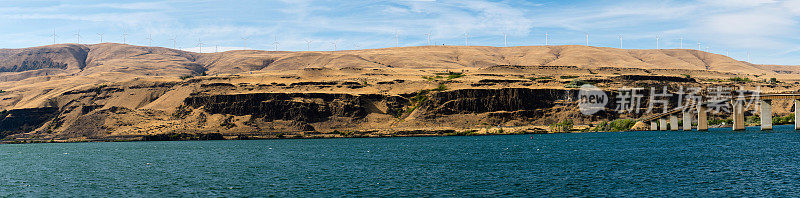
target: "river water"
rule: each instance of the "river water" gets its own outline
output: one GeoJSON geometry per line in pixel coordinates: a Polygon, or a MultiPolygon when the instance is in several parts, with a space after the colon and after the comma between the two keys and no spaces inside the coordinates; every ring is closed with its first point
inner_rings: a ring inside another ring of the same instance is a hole
{"type": "Polygon", "coordinates": [[[726,129],[713,129],[709,132],[643,132],[437,137],[335,139],[156,142],[122,142],[0,145],[0,196],[32,196],[43,197],[66,196],[142,197],[163,196],[279,196],[283,197],[376,196],[657,196],[771,196],[800,197],[800,133],[792,130],[792,126],[776,126],[774,131],[762,132],[755,127],[743,132],[731,132],[726,129]]]}

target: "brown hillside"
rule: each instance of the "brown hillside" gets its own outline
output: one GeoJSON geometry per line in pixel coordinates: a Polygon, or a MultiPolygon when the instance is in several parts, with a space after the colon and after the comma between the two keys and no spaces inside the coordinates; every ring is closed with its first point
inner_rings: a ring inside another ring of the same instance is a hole
{"type": "Polygon", "coordinates": [[[116,72],[144,76],[179,76],[194,75],[206,72],[210,74],[229,74],[260,70],[293,70],[307,68],[345,68],[349,67],[364,68],[454,69],[484,68],[498,65],[547,66],[577,66],[587,68],[609,67],[655,69],[675,69],[702,70],[756,74],[775,74],[775,70],[732,59],[726,56],[699,51],[682,49],[646,50],[621,49],[601,47],[571,46],[527,46],[506,48],[477,46],[431,46],[409,47],[330,52],[279,52],[250,50],[213,53],[196,53],[158,47],[147,47],[108,43],[89,45],[63,44],[21,49],[10,49],[0,50],[0,75],[2,80],[13,81],[35,76],[58,74],[71,74],[88,75],[109,72],[116,72]]]}

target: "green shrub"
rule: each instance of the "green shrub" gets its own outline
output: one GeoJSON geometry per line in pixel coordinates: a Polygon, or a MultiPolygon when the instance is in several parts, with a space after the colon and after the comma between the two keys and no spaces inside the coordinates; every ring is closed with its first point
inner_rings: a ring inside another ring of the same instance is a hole
{"type": "Polygon", "coordinates": [[[593,131],[611,132],[628,131],[635,125],[636,121],[632,119],[617,119],[619,120],[614,120],[609,122],[605,121],[596,126],[593,131]]]}
{"type": "Polygon", "coordinates": [[[438,84],[437,88],[433,89],[435,91],[442,91],[447,90],[447,88],[445,84],[441,83],[439,84],[438,84]]]}
{"type": "Polygon", "coordinates": [[[793,124],[794,122],[794,114],[790,114],[790,115],[782,117],[773,117],[772,121],[773,125],[782,125],[793,124]]]}
{"type": "Polygon", "coordinates": [[[578,88],[585,84],[588,84],[588,82],[582,80],[576,79],[571,81],[566,85],[565,84],[565,88],[578,88]]]}
{"type": "Polygon", "coordinates": [[[748,78],[744,77],[746,78],[737,77],[733,77],[733,78],[728,79],[733,82],[751,82],[752,80],[748,78]]]}
{"type": "Polygon", "coordinates": [[[745,119],[745,123],[752,124],[759,124],[760,122],[760,117],[758,116],[747,116],[745,119]]]}
{"type": "Polygon", "coordinates": [[[572,130],[574,125],[574,124],[573,120],[569,119],[565,119],[560,122],[556,123],[550,125],[551,131],[556,132],[568,132],[572,130]]]}
{"type": "Polygon", "coordinates": [[[418,106],[420,104],[424,102],[428,99],[427,95],[429,91],[427,90],[422,90],[418,92],[417,93],[417,94],[410,99],[414,106],[418,106]]]}
{"type": "Polygon", "coordinates": [[[774,78],[770,78],[768,82],[774,84],[774,83],[778,83],[779,82],[776,78],[772,77],[774,78]]]}
{"type": "Polygon", "coordinates": [[[458,74],[451,74],[447,76],[448,81],[449,80],[457,78],[463,77],[464,75],[460,73],[456,73],[458,74]]]}

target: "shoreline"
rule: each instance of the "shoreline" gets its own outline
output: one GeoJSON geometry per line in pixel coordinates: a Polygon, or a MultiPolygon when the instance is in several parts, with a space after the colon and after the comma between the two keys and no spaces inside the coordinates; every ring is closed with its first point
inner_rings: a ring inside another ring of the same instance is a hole
{"type": "MultiPolygon", "coordinates": [[[[265,136],[251,135],[253,136],[215,133],[169,133],[153,135],[129,136],[117,136],[118,138],[94,139],[65,139],[59,140],[53,139],[49,140],[39,139],[17,140],[8,140],[0,141],[0,145],[7,144],[28,144],[51,143],[76,143],[99,142],[157,142],[180,141],[199,141],[222,140],[255,140],[310,139],[332,139],[355,138],[393,138],[416,137],[439,137],[462,136],[481,136],[504,135],[522,135],[545,134],[584,133],[609,133],[632,132],[648,132],[635,130],[621,131],[591,131],[575,130],[567,132],[559,132],[528,130],[513,130],[503,133],[487,133],[469,132],[470,130],[459,132],[452,130],[428,130],[428,132],[436,132],[447,131],[451,133],[426,133],[404,134],[376,134],[343,136],[339,134],[321,134],[309,136],[285,136],[281,137],[273,136],[265,136]],[[159,136],[169,136],[171,135],[177,135],[183,138],[171,139],[147,139],[148,137],[159,136]],[[198,138],[201,136],[208,136],[210,135],[216,138],[198,138]]],[[[711,132],[709,131],[698,131],[694,129],[690,131],[665,131],[668,132],[711,132]]],[[[723,129],[731,127],[724,126],[722,127],[716,127],[708,129],[723,129]]],[[[516,127],[499,127],[506,129],[512,129],[516,127]]],[[[792,126],[790,125],[774,125],[777,126],[792,126]]],[[[758,127],[756,126],[747,126],[750,127],[758,127]]]]}
{"type": "MultiPolygon", "coordinates": [[[[425,130],[403,131],[395,133],[381,133],[357,132],[335,133],[324,133],[313,132],[309,135],[304,132],[294,132],[267,134],[232,134],[210,133],[168,133],[152,135],[116,136],[111,138],[97,139],[79,139],[75,138],[67,139],[26,139],[8,140],[0,141],[0,144],[22,144],[45,143],[70,143],[93,142],[134,142],[165,141],[195,141],[218,140],[262,140],[285,139],[326,139],[349,138],[383,138],[406,137],[436,137],[459,136],[477,136],[500,135],[550,134],[551,132],[535,127],[502,127],[498,128],[489,128],[482,131],[476,130],[470,130],[458,131],[450,129],[446,130],[425,130]],[[500,131],[500,133],[492,132],[489,130],[500,131]]],[[[565,132],[566,133],[582,133],[581,131],[565,132]]]]}

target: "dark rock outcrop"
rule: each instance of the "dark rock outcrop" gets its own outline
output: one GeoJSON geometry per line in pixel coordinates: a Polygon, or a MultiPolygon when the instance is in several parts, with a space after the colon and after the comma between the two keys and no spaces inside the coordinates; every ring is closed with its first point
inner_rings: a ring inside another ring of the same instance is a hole
{"type": "MultiPolygon", "coordinates": [[[[263,118],[266,120],[289,120],[309,122],[318,122],[328,120],[331,116],[340,117],[362,118],[369,113],[368,102],[386,100],[387,96],[377,95],[361,95],[339,94],[315,93],[256,93],[254,94],[220,95],[200,96],[194,96],[190,97],[185,100],[185,105],[195,108],[203,107],[209,113],[215,114],[246,115],[251,115],[263,118]]],[[[387,105],[390,109],[394,106],[399,106],[396,101],[401,99],[389,97],[393,105],[387,105]]]]}
{"type": "Polygon", "coordinates": [[[58,108],[48,107],[43,108],[16,109],[7,111],[3,111],[0,115],[2,118],[0,121],[0,139],[10,135],[32,131],[42,125],[42,124],[55,117],[58,112],[58,108]]]}
{"type": "Polygon", "coordinates": [[[533,110],[554,107],[555,101],[568,99],[574,95],[573,91],[565,90],[545,89],[507,88],[505,89],[467,89],[439,92],[432,94],[428,104],[433,113],[446,115],[451,114],[462,114],[479,113],[499,111],[533,110]]]}

